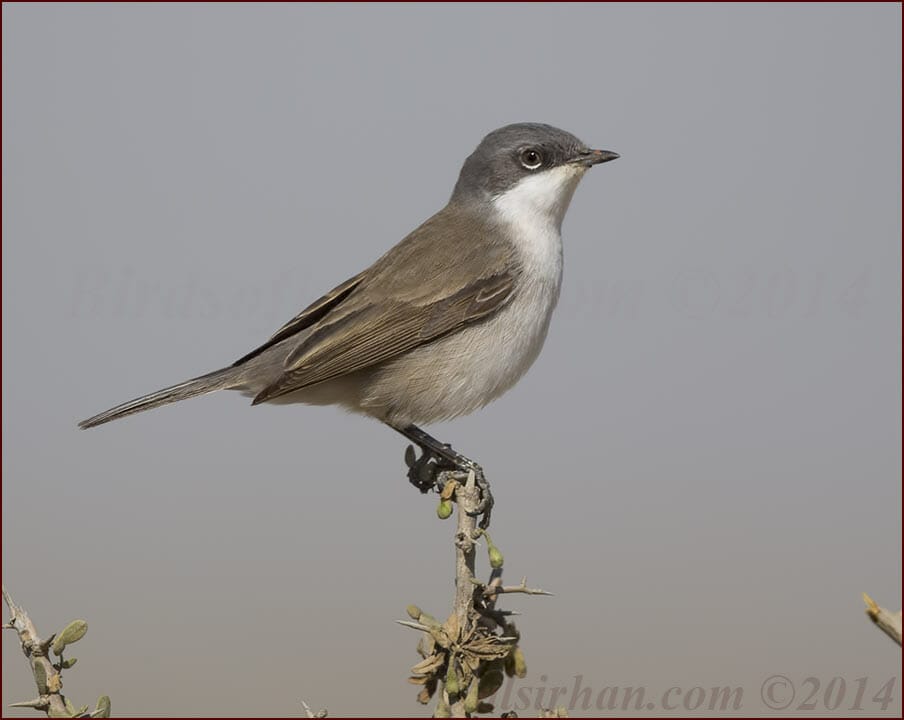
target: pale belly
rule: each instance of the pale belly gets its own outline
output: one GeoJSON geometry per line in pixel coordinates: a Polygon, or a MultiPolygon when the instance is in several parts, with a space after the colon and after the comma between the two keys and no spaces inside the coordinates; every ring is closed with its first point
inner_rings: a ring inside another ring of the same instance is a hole
{"type": "Polygon", "coordinates": [[[521,378],[537,358],[547,335],[550,319],[559,294],[559,283],[557,277],[554,282],[537,282],[525,288],[499,313],[483,323],[476,324],[389,362],[374,371],[364,386],[357,410],[397,425],[426,424],[467,414],[481,408],[507,391],[521,378]]]}

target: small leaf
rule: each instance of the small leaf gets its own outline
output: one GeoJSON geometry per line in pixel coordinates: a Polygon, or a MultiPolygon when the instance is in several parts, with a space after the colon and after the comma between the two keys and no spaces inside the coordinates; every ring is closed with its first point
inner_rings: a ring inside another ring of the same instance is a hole
{"type": "Polygon", "coordinates": [[[95,711],[92,713],[92,717],[110,718],[111,702],[109,696],[104,695],[99,698],[97,702],[95,711]]]}
{"type": "Polygon", "coordinates": [[[512,653],[514,674],[520,678],[526,677],[527,671],[527,667],[523,653],[519,647],[516,647],[512,653]]]}
{"type": "Polygon", "coordinates": [[[407,614],[413,619],[417,621],[422,613],[421,609],[417,606],[412,604],[407,606],[406,609],[407,614]]]}
{"type": "Polygon", "coordinates": [[[453,506],[451,501],[443,499],[439,503],[437,507],[436,513],[438,518],[442,520],[448,519],[452,515],[453,511],[453,506]]]}
{"type": "Polygon", "coordinates": [[[66,646],[76,642],[82,638],[86,633],[88,628],[86,620],[75,620],[65,627],[61,633],[57,636],[52,646],[53,654],[61,655],[66,646]]]}
{"type": "Polygon", "coordinates": [[[451,711],[444,694],[441,692],[438,697],[437,704],[434,713],[434,717],[440,717],[444,718],[451,717],[451,711]]]}
{"type": "Polygon", "coordinates": [[[504,563],[504,556],[495,545],[488,547],[488,553],[490,565],[494,569],[502,568],[504,563]]]}
{"type": "Polygon", "coordinates": [[[64,669],[68,669],[74,666],[77,662],[77,658],[68,658],[61,663],[61,667],[64,669]]]}
{"type": "Polygon", "coordinates": [[[453,642],[458,639],[460,632],[460,626],[457,614],[453,611],[447,619],[443,627],[447,635],[453,642]]]}
{"type": "Polygon", "coordinates": [[[33,672],[35,680],[39,692],[42,696],[48,692],[46,668],[41,660],[35,659],[33,666],[33,672]]]}
{"type": "Polygon", "coordinates": [[[417,649],[418,653],[424,658],[428,657],[434,653],[436,643],[430,634],[423,634],[418,642],[417,649]]]}
{"type": "Polygon", "coordinates": [[[451,696],[449,697],[459,694],[460,688],[457,674],[454,667],[455,663],[452,659],[450,659],[447,670],[445,685],[445,690],[451,696]]]}
{"type": "Polygon", "coordinates": [[[459,485],[458,481],[453,480],[449,480],[443,487],[440,493],[440,497],[444,500],[451,500],[454,494],[456,489],[459,485]]]}
{"type": "Polygon", "coordinates": [[[479,683],[476,677],[471,682],[464,703],[464,711],[469,714],[476,712],[478,705],[478,689],[479,683]]]}
{"type": "Polygon", "coordinates": [[[498,569],[503,567],[504,559],[503,555],[493,543],[488,533],[483,532],[485,539],[486,537],[488,554],[490,564],[493,569],[498,569]]]}
{"type": "Polygon", "coordinates": [[[416,675],[429,675],[442,666],[444,658],[441,654],[434,654],[415,665],[411,668],[411,672],[416,675]]]}

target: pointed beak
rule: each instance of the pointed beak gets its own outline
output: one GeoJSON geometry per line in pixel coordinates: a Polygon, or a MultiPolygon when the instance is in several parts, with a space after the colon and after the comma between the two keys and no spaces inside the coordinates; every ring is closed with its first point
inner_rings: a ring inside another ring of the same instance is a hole
{"type": "Polygon", "coordinates": [[[614,152],[606,150],[585,150],[572,160],[575,164],[581,164],[589,168],[595,165],[618,159],[620,155],[614,152]]]}

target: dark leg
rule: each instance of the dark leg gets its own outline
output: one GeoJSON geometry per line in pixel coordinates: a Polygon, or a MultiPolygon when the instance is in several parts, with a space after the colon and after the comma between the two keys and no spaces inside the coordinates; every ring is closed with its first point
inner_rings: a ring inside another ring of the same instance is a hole
{"type": "Polygon", "coordinates": [[[449,445],[442,443],[415,425],[401,427],[389,426],[410,440],[422,450],[422,456],[409,464],[408,478],[423,494],[442,483],[441,473],[451,471],[466,473],[473,471],[475,475],[475,481],[481,492],[482,498],[480,506],[476,514],[482,515],[480,526],[485,529],[489,524],[490,514],[494,501],[487,481],[480,465],[452,449],[449,445]]]}

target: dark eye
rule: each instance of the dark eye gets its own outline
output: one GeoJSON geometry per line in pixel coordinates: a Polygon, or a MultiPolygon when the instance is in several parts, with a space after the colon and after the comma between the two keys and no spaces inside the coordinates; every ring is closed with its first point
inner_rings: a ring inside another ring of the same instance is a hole
{"type": "Polygon", "coordinates": [[[522,151],[520,155],[520,161],[523,167],[529,170],[534,170],[540,167],[543,163],[543,156],[537,149],[529,148],[522,151]]]}

